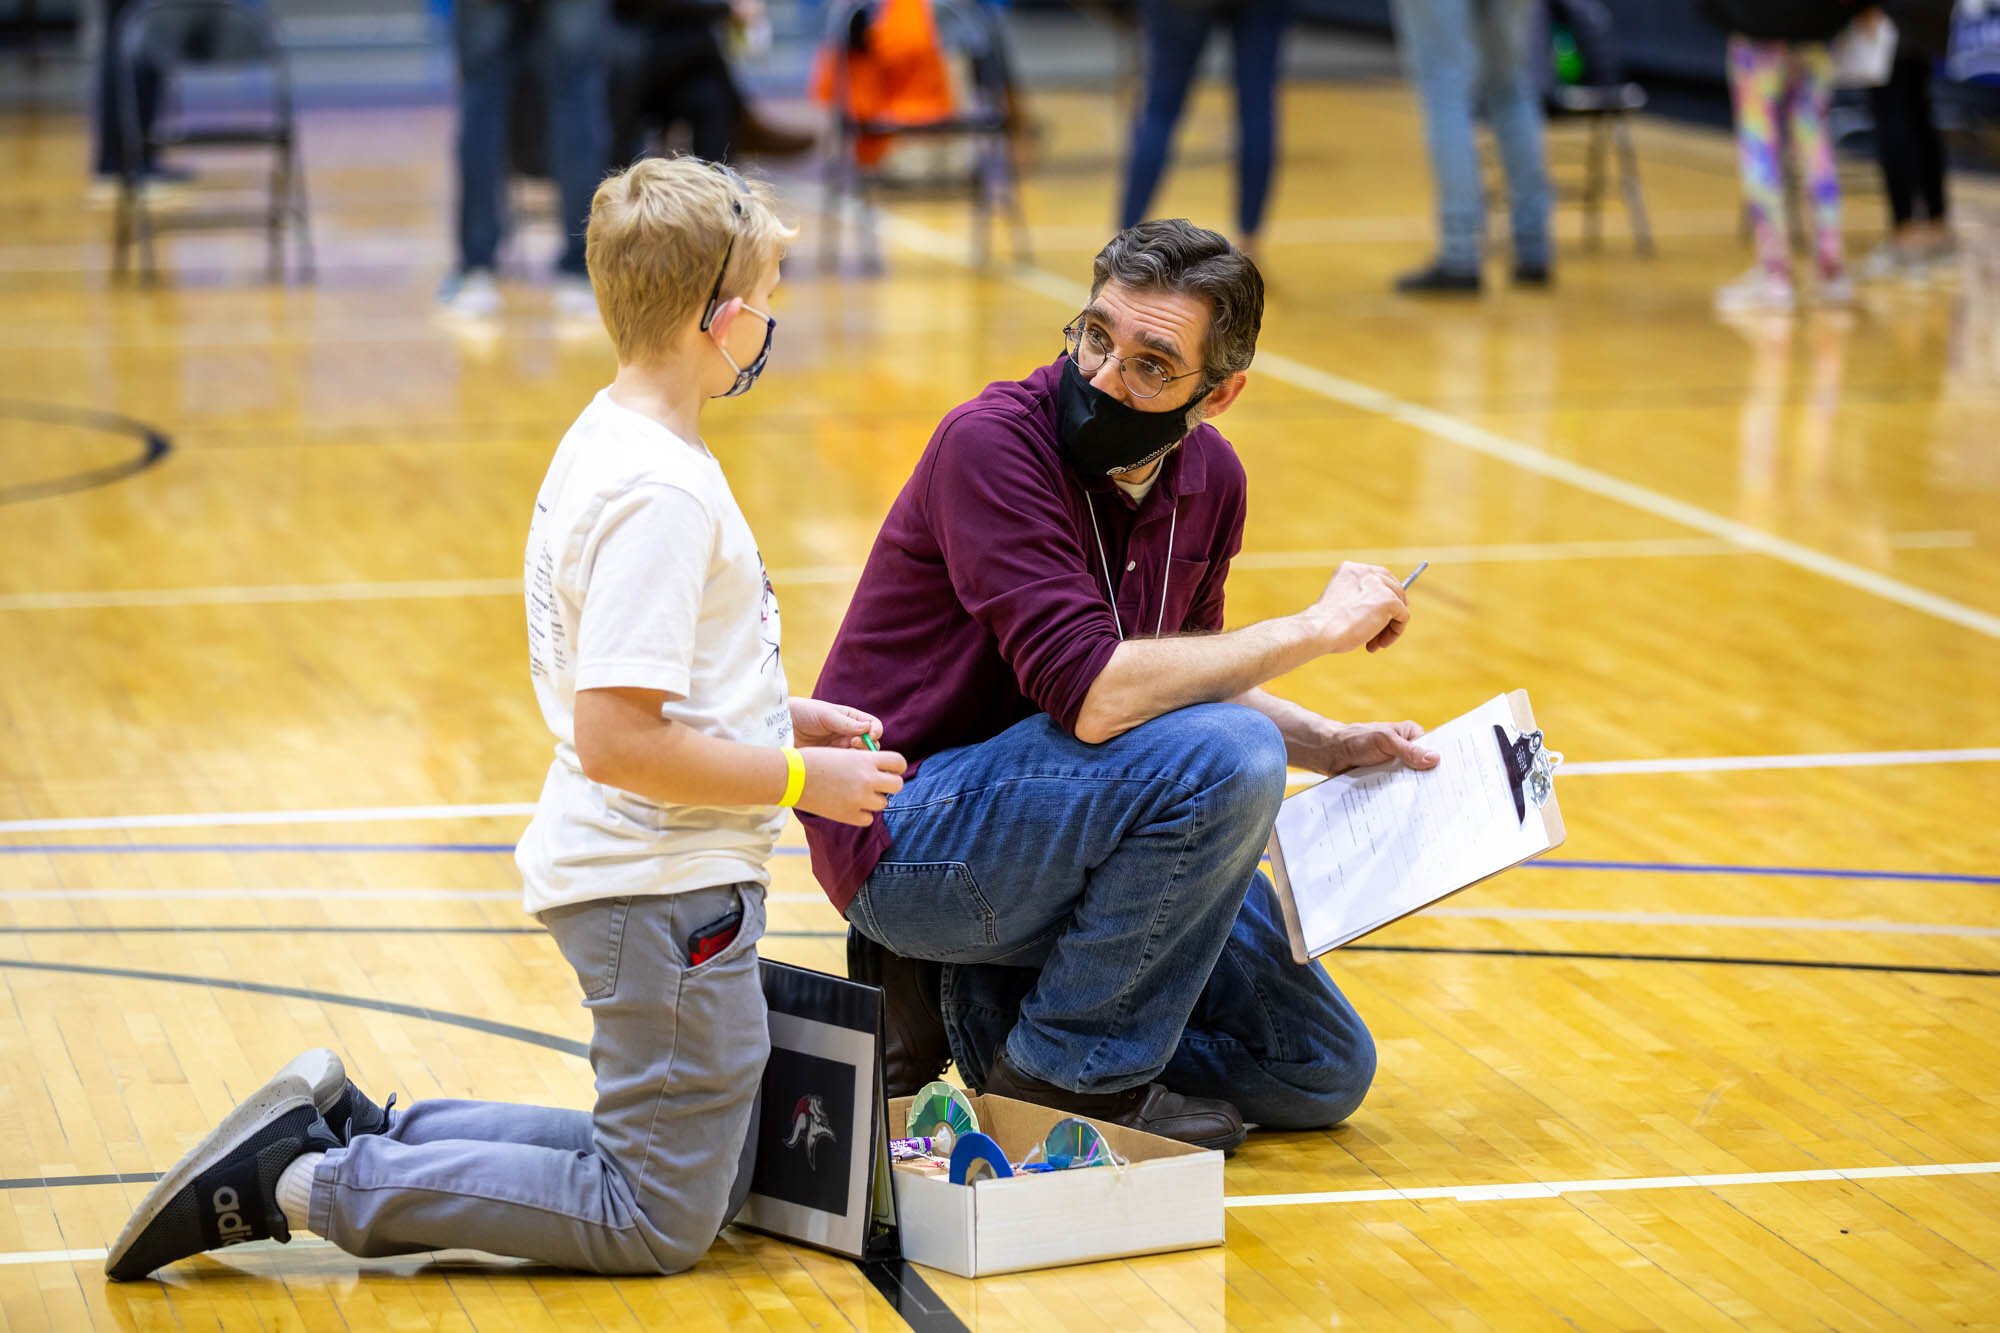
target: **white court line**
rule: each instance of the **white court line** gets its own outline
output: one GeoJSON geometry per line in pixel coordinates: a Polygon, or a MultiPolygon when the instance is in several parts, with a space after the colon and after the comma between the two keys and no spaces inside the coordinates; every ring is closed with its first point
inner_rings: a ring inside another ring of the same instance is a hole
{"type": "MultiPolygon", "coordinates": [[[[0,611],[38,611],[436,599],[451,600],[521,596],[521,580],[513,578],[354,581],[317,584],[229,585],[174,588],[81,590],[0,594],[0,611]]],[[[1332,569],[1343,560],[1397,566],[1428,559],[1443,565],[1619,559],[1652,559],[1736,556],[1749,549],[1737,542],[1700,537],[1571,541],[1245,552],[1232,561],[1232,570],[1332,569]]],[[[859,581],[861,565],[828,564],[770,571],[777,587],[844,585],[859,581]]],[[[1970,531],[1915,531],[1890,535],[1889,547],[1907,550],[1966,549],[1977,545],[1970,531]]]]}
{"type": "MultiPolygon", "coordinates": [[[[522,893],[518,890],[463,890],[442,888],[294,887],[241,888],[211,887],[204,888],[58,889],[0,890],[0,903],[92,901],[310,901],[342,904],[357,901],[437,901],[521,903],[522,893]]],[[[767,903],[823,903],[828,900],[820,892],[767,892],[767,903]]],[[[0,934],[5,934],[10,927],[0,926],[0,934]]]]}
{"type": "MultiPolygon", "coordinates": [[[[1335,401],[1397,421],[1490,458],[1681,525],[1986,636],[2000,640],[2000,617],[1917,587],[1648,488],[1361,383],[1332,374],[1280,354],[1260,351],[1255,362],[1256,372],[1335,401]]],[[[894,216],[881,216],[884,231],[907,249],[966,266],[964,241],[894,216]]],[[[1020,288],[1046,296],[1073,311],[1088,303],[1088,286],[1036,268],[1018,267],[1005,271],[1005,279],[1020,288]]]]}
{"type": "MultiPolygon", "coordinates": [[[[1475,920],[1598,923],[1639,926],[1777,930],[2000,939],[2000,927],[1896,921],[1639,912],[1552,908],[1433,906],[1426,915],[1475,920]]],[[[245,902],[249,901],[343,903],[363,901],[422,902],[521,902],[519,890],[467,890],[440,888],[386,888],[209,887],[191,888],[0,890],[0,904],[38,902],[245,902]]],[[[820,904],[825,895],[812,891],[773,891],[766,894],[767,902],[778,904],[820,904]]],[[[20,927],[0,925],[0,936],[20,927]]]]}
{"type": "MultiPolygon", "coordinates": [[[[1908,1179],[2000,1173],[2000,1162],[1969,1162],[1902,1166],[1767,1172],[1754,1172],[1545,1182],[1533,1181],[1434,1187],[1370,1189],[1287,1194],[1224,1196],[1226,1208],[1278,1207],[1439,1200],[1482,1202],[1555,1199],[1568,1194],[1690,1189],[1831,1182],[1855,1183],[1884,1179],[1908,1179]]],[[[28,1264],[102,1262],[108,1251],[101,1249],[0,1252],[0,1266],[28,1264]]],[[[301,1237],[309,1243],[325,1241],[301,1237]]]]}
{"type": "MultiPolygon", "coordinates": [[[[536,808],[532,802],[483,804],[229,812],[205,812],[146,815],[25,819],[0,821],[1,834],[452,820],[494,817],[530,817],[536,808]]],[[[1607,761],[1568,761],[1559,770],[1559,777],[1791,769],[1940,765],[2000,762],[2000,747],[1790,755],[1701,757],[1607,761]]],[[[1319,775],[1290,769],[1287,782],[1295,787],[1320,780],[1319,775]]]]}
{"type": "Polygon", "coordinates": [[[2000,1162],[1969,1162],[1920,1165],[1767,1172],[1754,1172],[1543,1182],[1537,1181],[1399,1189],[1395,1188],[1225,1197],[1225,1205],[1232,1208],[1298,1206],[1399,1201],[1445,1200],[1471,1202],[1557,1198],[1567,1194],[1680,1189],[1712,1189],[1733,1186],[1877,1180],[2000,1173],[2000,1162]]]}
{"type": "Polygon", "coordinates": [[[1558,771],[1559,777],[1683,773],[1979,763],[2000,761],[2000,747],[1974,747],[1960,749],[1693,758],[1565,762],[1558,771]]]}
{"type": "Polygon", "coordinates": [[[1488,907],[1432,906],[1424,915],[1476,920],[1594,923],[1655,927],[1685,927],[1828,932],[1980,938],[2000,938],[2000,927],[1976,926],[1954,924],[1830,918],[1773,917],[1719,914],[1697,914],[1521,907],[1488,907]]]}
{"type": "Polygon", "coordinates": [[[5,1266],[50,1263],[100,1263],[109,1256],[106,1248],[68,1250],[8,1252],[0,1254],[0,1264],[5,1266]]]}
{"type": "Polygon", "coordinates": [[[469,819],[495,817],[531,817],[537,807],[532,803],[491,803],[481,804],[194,813],[6,821],[0,823],[0,832],[35,832],[230,827],[300,824],[328,824],[469,819]]]}

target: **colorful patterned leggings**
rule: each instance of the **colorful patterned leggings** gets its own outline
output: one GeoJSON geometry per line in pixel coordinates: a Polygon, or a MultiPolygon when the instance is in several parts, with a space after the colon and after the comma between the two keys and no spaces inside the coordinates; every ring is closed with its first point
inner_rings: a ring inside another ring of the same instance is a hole
{"type": "Polygon", "coordinates": [[[1759,41],[1733,35],[1728,42],[1728,64],[1745,197],[1750,211],[1760,264],[1773,276],[1790,277],[1783,156],[1788,143],[1810,204],[1817,262],[1822,277],[1841,273],[1840,192],[1827,116],[1832,80],[1832,60],[1826,45],[1759,41]],[[1787,114],[1790,121],[1782,137],[1778,127],[1787,114]]]}

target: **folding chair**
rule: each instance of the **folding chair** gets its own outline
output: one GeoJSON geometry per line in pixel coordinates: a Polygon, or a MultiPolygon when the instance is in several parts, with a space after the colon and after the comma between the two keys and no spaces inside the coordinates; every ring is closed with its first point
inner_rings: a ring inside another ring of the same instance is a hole
{"type": "Polygon", "coordinates": [[[849,93],[855,44],[873,8],[872,0],[851,0],[830,7],[827,31],[832,74],[832,118],[823,164],[822,262],[831,268],[838,259],[841,206],[849,198],[859,206],[864,266],[879,267],[879,251],[874,233],[873,210],[876,193],[887,185],[883,173],[860,160],[863,138],[965,140],[972,146],[972,162],[964,173],[942,172],[919,184],[948,190],[966,189],[972,207],[974,259],[980,267],[990,262],[992,213],[1005,209],[1011,223],[1014,255],[1020,263],[1030,260],[1030,244],[1019,196],[1019,174],[1011,115],[1017,97],[1003,29],[994,11],[981,4],[931,0],[934,21],[948,62],[953,68],[960,109],[953,115],[927,120],[866,119],[855,114],[849,93]]]}
{"type": "Polygon", "coordinates": [[[301,278],[312,279],[313,263],[305,189],[294,129],[294,103],[287,62],[268,13],[235,0],[148,0],[125,15],[111,39],[118,64],[115,76],[125,151],[114,225],[114,275],[125,276],[135,244],[139,252],[141,280],[150,284],[157,276],[154,236],[175,229],[261,227],[267,233],[269,277],[280,281],[284,274],[284,232],[292,222],[301,278]],[[259,147],[272,149],[272,167],[265,207],[156,212],[142,178],[142,166],[166,150],[259,147]],[[166,107],[142,139],[139,121],[137,71],[142,61],[156,67],[170,89],[181,91],[180,71],[233,71],[261,77],[269,92],[267,105],[232,106],[233,115],[191,114],[182,106],[166,107]]]}
{"type": "Polygon", "coordinates": [[[1604,86],[1560,86],[1552,92],[1553,108],[1560,118],[1583,120],[1588,125],[1582,186],[1558,191],[1582,203],[1586,246],[1594,250],[1601,245],[1601,213],[1607,186],[1606,159],[1615,150],[1619,182],[1637,253],[1650,257],[1655,250],[1639,179],[1637,159],[1629,128],[1630,116],[1647,105],[1645,92],[1638,84],[1626,83],[1604,86]]]}

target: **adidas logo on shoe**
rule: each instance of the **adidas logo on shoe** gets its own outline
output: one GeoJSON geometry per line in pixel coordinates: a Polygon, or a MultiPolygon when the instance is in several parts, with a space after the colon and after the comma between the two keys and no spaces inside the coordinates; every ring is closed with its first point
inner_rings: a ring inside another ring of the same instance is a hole
{"type": "Polygon", "coordinates": [[[220,1248],[254,1239],[253,1229],[243,1216],[239,1194],[235,1188],[225,1185],[214,1192],[212,1203],[216,1215],[215,1222],[220,1248]]]}

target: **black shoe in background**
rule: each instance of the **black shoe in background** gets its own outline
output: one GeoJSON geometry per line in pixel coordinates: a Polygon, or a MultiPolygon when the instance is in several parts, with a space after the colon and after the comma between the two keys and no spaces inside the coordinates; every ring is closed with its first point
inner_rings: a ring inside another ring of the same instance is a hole
{"type": "Polygon", "coordinates": [[[883,988],[884,1076],[887,1097],[909,1096],[941,1076],[952,1057],[940,1007],[941,964],[901,957],[849,926],[847,941],[848,976],[852,979],[883,988]]]}
{"type": "Polygon", "coordinates": [[[1155,1082],[1112,1093],[1091,1094],[1073,1091],[1030,1077],[1012,1065],[1004,1050],[996,1058],[981,1092],[1040,1105],[1230,1154],[1244,1141],[1247,1131],[1239,1111],[1227,1101],[1183,1096],[1155,1082]]]}
{"type": "Polygon", "coordinates": [[[1546,290],[1553,286],[1553,275],[1551,267],[1546,261],[1538,262],[1524,262],[1517,262],[1513,270],[1512,283],[1515,287],[1546,290]]]}
{"type": "Polygon", "coordinates": [[[1394,283],[1394,289],[1403,295],[1459,295],[1478,296],[1481,291],[1481,275],[1477,269],[1459,269],[1447,267],[1436,260],[1425,267],[1399,276],[1394,283]]]}

